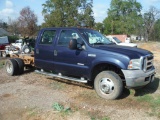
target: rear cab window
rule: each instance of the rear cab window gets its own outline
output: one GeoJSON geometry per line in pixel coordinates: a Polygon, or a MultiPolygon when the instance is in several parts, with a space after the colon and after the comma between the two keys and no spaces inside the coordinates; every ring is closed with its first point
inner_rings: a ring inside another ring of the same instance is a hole
{"type": "Polygon", "coordinates": [[[54,39],[56,35],[56,30],[46,30],[42,33],[41,38],[41,40],[40,38],[39,44],[44,45],[52,45],[54,39]]]}

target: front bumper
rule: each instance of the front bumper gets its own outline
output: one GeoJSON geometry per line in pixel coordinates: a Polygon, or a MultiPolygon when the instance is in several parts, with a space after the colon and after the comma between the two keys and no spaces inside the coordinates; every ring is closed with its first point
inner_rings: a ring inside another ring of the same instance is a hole
{"type": "Polygon", "coordinates": [[[123,74],[124,74],[126,83],[126,87],[131,88],[141,87],[147,85],[149,83],[154,81],[155,70],[154,66],[150,71],[146,72],[145,72],[142,70],[122,70],[123,74]]]}

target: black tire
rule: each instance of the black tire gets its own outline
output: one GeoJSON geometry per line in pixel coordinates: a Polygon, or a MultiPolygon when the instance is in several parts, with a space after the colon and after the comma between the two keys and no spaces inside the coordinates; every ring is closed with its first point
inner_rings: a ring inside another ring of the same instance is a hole
{"type": "Polygon", "coordinates": [[[19,68],[17,72],[18,74],[19,75],[24,73],[24,61],[22,59],[18,58],[14,58],[14,59],[17,63],[19,68]]]}
{"type": "Polygon", "coordinates": [[[99,73],[96,77],[94,81],[94,86],[95,90],[99,96],[105,99],[112,99],[112,100],[116,99],[122,94],[123,88],[123,84],[121,78],[115,73],[111,71],[103,71],[99,73]]]}
{"type": "Polygon", "coordinates": [[[23,51],[26,55],[27,54],[31,52],[31,50],[28,46],[24,46],[23,51]]]}
{"type": "Polygon", "coordinates": [[[17,63],[16,60],[12,59],[8,59],[5,64],[5,68],[8,75],[13,76],[18,74],[18,72],[19,68],[17,63]]]}

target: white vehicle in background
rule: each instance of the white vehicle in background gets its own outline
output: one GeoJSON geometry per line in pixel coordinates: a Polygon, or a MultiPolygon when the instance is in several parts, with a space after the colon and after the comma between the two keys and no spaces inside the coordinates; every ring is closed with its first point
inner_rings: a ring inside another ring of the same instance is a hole
{"type": "Polygon", "coordinates": [[[16,39],[15,43],[11,43],[11,44],[4,47],[6,48],[2,51],[1,56],[3,57],[10,56],[12,54],[18,54],[22,53],[29,54],[27,53],[31,52],[31,50],[28,45],[27,43],[26,43],[21,39],[17,40],[16,39]]]}
{"type": "Polygon", "coordinates": [[[15,43],[11,43],[10,45],[5,46],[5,49],[2,54],[2,57],[6,57],[11,55],[12,54],[16,54],[20,53],[20,51],[22,47],[23,42],[22,39],[18,39],[20,40],[16,40],[15,43]]]}
{"type": "Polygon", "coordinates": [[[16,40],[15,43],[12,43],[11,46],[13,46],[17,48],[18,48],[21,53],[26,53],[26,54],[30,52],[30,48],[28,46],[27,42],[25,40],[19,39],[20,40],[16,40]]]}
{"type": "Polygon", "coordinates": [[[20,50],[21,48],[23,44],[23,43],[22,39],[18,39],[20,40],[16,40],[15,43],[10,44],[12,45],[19,48],[20,50]]]}
{"type": "Polygon", "coordinates": [[[12,54],[18,54],[19,52],[19,48],[17,47],[11,46],[7,45],[9,46],[5,46],[5,50],[2,55],[2,57],[6,57],[11,55],[12,54]]]}
{"type": "Polygon", "coordinates": [[[118,45],[125,46],[133,47],[137,47],[137,44],[133,43],[128,43],[130,42],[124,43],[122,43],[118,38],[111,36],[106,36],[106,38],[107,38],[114,43],[118,45]]]}

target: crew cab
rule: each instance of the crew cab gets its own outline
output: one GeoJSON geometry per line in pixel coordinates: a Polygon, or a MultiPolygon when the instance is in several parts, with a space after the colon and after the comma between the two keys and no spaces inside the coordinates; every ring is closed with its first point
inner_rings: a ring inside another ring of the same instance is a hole
{"type": "Polygon", "coordinates": [[[69,80],[86,83],[93,83],[95,90],[100,97],[107,99],[116,99],[121,95],[123,91],[123,87],[132,88],[136,88],[144,86],[154,81],[155,69],[153,65],[153,54],[149,51],[138,48],[133,47],[119,46],[114,44],[99,32],[91,29],[83,28],[72,28],[68,27],[64,28],[62,27],[60,28],[45,28],[39,31],[36,41],[34,52],[34,55],[22,55],[14,56],[10,59],[6,61],[6,68],[7,74],[12,75],[17,75],[23,73],[23,69],[25,65],[30,65],[34,66],[37,70],[35,72],[51,76],[62,78],[69,80]]]}

